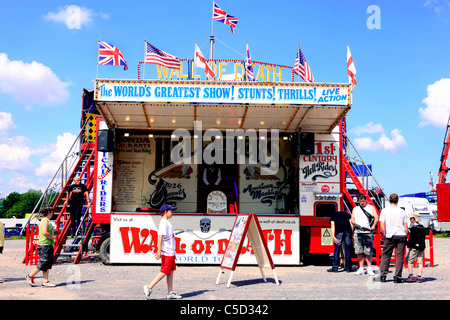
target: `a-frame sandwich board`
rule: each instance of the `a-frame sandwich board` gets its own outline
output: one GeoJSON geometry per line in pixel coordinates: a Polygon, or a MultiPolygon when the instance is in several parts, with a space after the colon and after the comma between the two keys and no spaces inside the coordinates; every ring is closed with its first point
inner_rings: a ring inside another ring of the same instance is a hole
{"type": "Polygon", "coordinates": [[[244,242],[247,234],[254,253],[264,282],[267,282],[263,269],[263,267],[269,267],[272,269],[275,281],[279,285],[278,279],[275,273],[274,266],[271,256],[264,238],[263,233],[256,214],[252,213],[253,214],[238,214],[235,220],[234,224],[227,247],[222,259],[218,276],[215,284],[219,284],[221,275],[224,269],[232,270],[226,285],[229,289],[231,282],[242,248],[244,242]]]}

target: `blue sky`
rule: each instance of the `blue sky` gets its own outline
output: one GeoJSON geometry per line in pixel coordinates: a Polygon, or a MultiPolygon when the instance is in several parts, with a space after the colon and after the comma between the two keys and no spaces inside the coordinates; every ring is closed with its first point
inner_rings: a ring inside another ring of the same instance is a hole
{"type": "MultiPolygon", "coordinates": [[[[318,82],[347,83],[346,48],[348,42],[356,67],[358,84],[354,93],[353,105],[347,119],[349,136],[366,162],[372,164],[375,176],[387,193],[395,192],[401,194],[428,190],[431,171],[436,183],[445,130],[450,110],[450,0],[403,0],[399,1],[331,0],[218,0],[219,7],[240,19],[233,36],[228,26],[217,22],[213,24],[216,41],[215,58],[241,59],[248,40],[253,60],[293,66],[298,42],[318,82]]],[[[79,131],[82,88],[92,89],[97,70],[97,43],[99,39],[116,45],[124,54],[130,69],[125,72],[122,67],[99,66],[99,77],[123,78],[128,79],[137,78],[137,63],[143,60],[144,40],[180,58],[193,58],[195,40],[206,56],[211,28],[212,0],[127,1],[123,2],[99,1],[2,1],[0,13],[0,132],[0,198],[12,191],[24,192],[31,188],[45,188],[79,131]],[[80,9],[80,20],[68,20],[67,9],[70,5],[80,9]]],[[[146,78],[155,69],[155,65],[146,65],[146,78]]]]}

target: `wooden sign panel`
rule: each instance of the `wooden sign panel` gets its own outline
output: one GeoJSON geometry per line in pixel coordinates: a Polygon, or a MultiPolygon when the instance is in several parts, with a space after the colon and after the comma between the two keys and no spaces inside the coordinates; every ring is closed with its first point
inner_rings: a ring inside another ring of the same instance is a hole
{"type": "MultiPolygon", "coordinates": [[[[259,267],[264,280],[266,281],[262,267],[270,267],[273,271],[276,283],[279,284],[278,280],[274,271],[274,265],[266,243],[264,240],[263,233],[255,213],[251,214],[243,214],[237,215],[231,234],[226,251],[225,252],[220,267],[221,269],[228,269],[234,272],[242,249],[243,244],[247,234],[259,267]]],[[[221,271],[219,271],[219,275],[216,283],[219,283],[221,271]]],[[[227,287],[230,285],[232,275],[231,273],[227,287]]]]}

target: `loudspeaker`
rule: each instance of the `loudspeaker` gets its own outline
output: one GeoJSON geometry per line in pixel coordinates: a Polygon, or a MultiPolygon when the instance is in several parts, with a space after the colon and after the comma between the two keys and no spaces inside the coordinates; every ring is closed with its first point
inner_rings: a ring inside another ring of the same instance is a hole
{"type": "Polygon", "coordinates": [[[97,151],[106,152],[112,152],[114,148],[113,133],[113,131],[105,129],[103,130],[99,130],[98,132],[97,151]]]}
{"type": "Polygon", "coordinates": [[[314,133],[306,132],[300,132],[299,135],[299,150],[301,155],[311,155],[315,153],[315,137],[314,133]]]}

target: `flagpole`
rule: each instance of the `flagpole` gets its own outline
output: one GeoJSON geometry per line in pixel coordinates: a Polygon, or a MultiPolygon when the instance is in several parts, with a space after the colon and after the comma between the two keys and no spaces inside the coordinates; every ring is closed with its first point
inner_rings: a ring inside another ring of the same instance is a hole
{"type": "Polygon", "coordinates": [[[143,81],[145,78],[145,70],[146,62],[145,64],[146,56],[146,48],[147,50],[146,45],[147,41],[145,39],[144,41],[144,63],[142,77],[143,81]]]}
{"type": "Polygon", "coordinates": [[[247,49],[248,43],[246,40],[245,56],[244,71],[244,81],[248,81],[247,70],[247,60],[248,56],[247,55],[247,49]]]}
{"type": "Polygon", "coordinates": [[[209,56],[211,60],[213,59],[214,55],[214,37],[213,33],[214,17],[214,1],[211,2],[213,2],[212,9],[212,19],[211,28],[210,45],[209,56]]]}
{"type": "Polygon", "coordinates": [[[98,79],[99,62],[98,64],[99,61],[99,52],[100,48],[99,44],[100,40],[98,38],[98,51],[97,64],[96,79],[98,79]]]}

